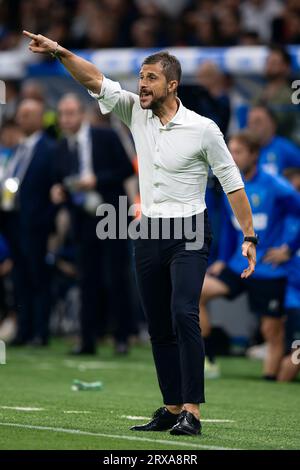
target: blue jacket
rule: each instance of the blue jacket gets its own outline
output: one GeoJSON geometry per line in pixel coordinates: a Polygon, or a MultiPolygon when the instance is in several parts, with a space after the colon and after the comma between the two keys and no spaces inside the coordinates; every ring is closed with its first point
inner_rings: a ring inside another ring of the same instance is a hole
{"type": "MultiPolygon", "coordinates": [[[[253,277],[267,279],[283,277],[287,275],[285,266],[279,266],[275,268],[270,264],[265,263],[263,259],[269,248],[279,246],[288,241],[290,237],[285,225],[285,220],[287,216],[293,214],[299,218],[300,216],[300,196],[288,182],[281,177],[273,176],[259,169],[254,177],[249,181],[245,181],[245,190],[249,199],[253,215],[254,229],[259,236],[260,241],[257,247],[257,265],[253,277]]],[[[223,260],[235,272],[239,274],[247,267],[247,259],[242,256],[241,251],[241,247],[243,240],[243,234],[238,223],[233,214],[230,206],[225,196],[222,213],[222,228],[219,253],[219,259],[223,260]]]]}

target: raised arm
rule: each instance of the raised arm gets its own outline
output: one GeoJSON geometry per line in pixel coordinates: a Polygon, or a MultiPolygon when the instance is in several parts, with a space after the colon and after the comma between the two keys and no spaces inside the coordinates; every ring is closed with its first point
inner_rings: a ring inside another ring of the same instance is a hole
{"type": "Polygon", "coordinates": [[[85,87],[94,93],[99,94],[101,90],[103,75],[93,64],[78,56],[61,46],[56,42],[46,37],[39,34],[37,35],[27,31],[23,31],[23,34],[32,40],[29,45],[29,50],[35,53],[51,54],[58,58],[72,76],[75,79],[85,87]]]}

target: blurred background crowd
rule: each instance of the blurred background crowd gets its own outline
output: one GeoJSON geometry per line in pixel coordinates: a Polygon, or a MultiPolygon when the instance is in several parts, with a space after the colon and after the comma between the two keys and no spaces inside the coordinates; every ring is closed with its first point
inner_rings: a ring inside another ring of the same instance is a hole
{"type": "MultiPolygon", "coordinates": [[[[1,210],[0,215],[0,337],[17,345],[47,346],[52,335],[78,336],[81,340],[72,352],[76,354],[94,354],[99,339],[111,336],[116,354],[126,354],[132,341],[147,341],[146,326],[136,292],[130,240],[98,240],[95,227],[101,218],[96,216],[96,207],[102,202],[110,202],[118,211],[118,196],[128,195],[128,205],[139,201],[135,150],[129,133],[114,116],[101,116],[98,105],[68,78],[57,82],[51,77],[31,77],[30,73],[20,79],[6,79],[6,104],[1,106],[0,159],[1,210]]],[[[23,29],[44,34],[73,50],[111,48],[219,47],[266,45],[268,49],[264,66],[254,85],[226,72],[209,57],[198,65],[192,80],[183,82],[179,90],[179,97],[185,106],[214,120],[222,131],[227,141],[242,128],[250,129],[259,144],[259,167],[275,177],[280,176],[293,183],[295,193],[300,190],[300,121],[299,104],[293,104],[291,83],[296,78],[287,46],[300,44],[300,2],[296,0],[171,0],[0,0],[0,52],[25,51],[29,42],[20,34],[23,29]]],[[[207,191],[207,202],[214,237],[210,262],[212,266],[219,258],[219,248],[222,243],[222,192],[217,180],[210,174],[207,191]]],[[[245,328],[246,346],[262,340],[253,326],[245,328]]],[[[292,247],[277,263],[286,263],[300,250],[295,241],[299,234],[296,229],[292,247]]],[[[223,352],[229,352],[219,330],[219,344],[224,344],[223,352]]],[[[295,270],[296,284],[300,284],[300,271],[295,270]]],[[[277,246],[288,243],[283,236],[277,246]]],[[[53,60],[39,56],[40,62],[53,60]]],[[[286,223],[282,213],[281,226],[286,223]]]]}
{"type": "Polygon", "coordinates": [[[112,47],[140,47],[144,48],[174,46],[223,46],[264,44],[270,41],[275,41],[284,44],[300,44],[300,6],[298,0],[219,0],[61,0],[1,0],[0,5],[0,50],[7,50],[19,46],[24,40],[20,34],[21,29],[32,30],[56,39],[67,47],[73,49],[112,47]]]}

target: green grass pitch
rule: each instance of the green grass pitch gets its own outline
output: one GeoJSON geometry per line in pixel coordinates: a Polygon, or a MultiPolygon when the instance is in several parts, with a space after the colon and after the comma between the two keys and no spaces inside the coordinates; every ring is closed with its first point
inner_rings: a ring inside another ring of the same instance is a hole
{"type": "Polygon", "coordinates": [[[149,347],[135,347],[127,357],[114,356],[110,347],[100,347],[98,356],[92,359],[79,359],[68,356],[66,342],[55,341],[49,350],[38,351],[28,348],[9,348],[7,352],[7,365],[0,365],[0,449],[57,449],[134,450],[138,449],[153,450],[239,449],[300,449],[299,425],[300,385],[299,381],[291,384],[267,383],[260,379],[261,364],[241,358],[221,358],[222,379],[206,381],[206,404],[202,407],[203,435],[195,438],[172,436],[167,432],[159,433],[140,433],[129,431],[130,426],[143,420],[132,420],[128,417],[147,417],[162,404],[149,347]],[[102,391],[70,391],[73,379],[88,381],[100,380],[105,384],[102,391]]]}

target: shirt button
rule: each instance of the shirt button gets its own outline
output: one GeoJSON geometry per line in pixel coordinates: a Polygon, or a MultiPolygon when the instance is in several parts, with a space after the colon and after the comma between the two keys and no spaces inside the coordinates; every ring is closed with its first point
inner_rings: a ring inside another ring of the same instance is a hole
{"type": "Polygon", "coordinates": [[[159,187],[159,183],[154,183],[154,187],[159,187]]]}

